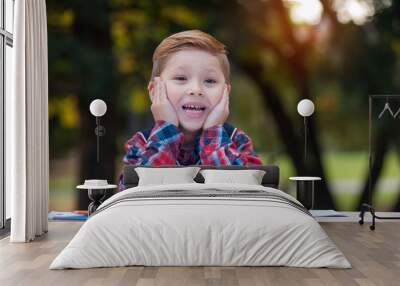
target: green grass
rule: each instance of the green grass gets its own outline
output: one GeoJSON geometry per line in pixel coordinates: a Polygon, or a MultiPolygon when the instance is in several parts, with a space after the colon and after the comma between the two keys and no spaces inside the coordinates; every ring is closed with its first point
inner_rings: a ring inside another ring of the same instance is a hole
{"type": "MultiPolygon", "coordinates": [[[[366,174],[368,170],[368,154],[361,152],[343,152],[341,153],[329,153],[325,155],[325,164],[329,178],[333,179],[342,178],[349,178],[364,179],[366,174]]],[[[390,152],[385,159],[385,164],[383,168],[382,177],[389,178],[400,178],[400,169],[399,160],[394,152],[390,152]]]]}
{"type": "Polygon", "coordinates": [[[394,192],[388,192],[378,191],[375,195],[373,199],[373,201],[377,207],[378,211],[388,211],[392,210],[399,197],[399,194],[394,192]]]}
{"type": "MultiPolygon", "coordinates": [[[[348,211],[350,210],[354,210],[357,206],[358,199],[360,194],[347,192],[348,193],[333,193],[332,195],[336,206],[338,210],[348,211]]],[[[394,192],[388,192],[378,191],[373,198],[374,205],[375,205],[378,211],[391,211],[398,198],[399,194],[394,192]]]]}
{"type": "Polygon", "coordinates": [[[49,204],[49,210],[66,211],[75,210],[76,196],[75,192],[77,191],[75,188],[75,183],[74,179],[72,175],[67,173],[61,178],[53,178],[55,177],[50,178],[50,182],[49,186],[50,190],[49,199],[50,203],[49,204]]]}
{"type": "MultiPolygon", "coordinates": [[[[363,180],[368,170],[368,154],[364,152],[331,152],[324,155],[324,161],[323,163],[326,169],[327,175],[330,180],[350,178],[361,180],[363,180]]],[[[400,178],[400,160],[394,152],[390,152],[385,159],[385,163],[382,174],[382,177],[389,178],[400,178]]],[[[272,164],[277,164],[280,168],[282,179],[297,174],[288,156],[283,155],[276,158],[272,164]]],[[[260,153],[260,156],[264,163],[269,162],[269,158],[268,154],[260,153]]]]}
{"type": "Polygon", "coordinates": [[[356,206],[359,196],[359,194],[352,193],[348,192],[349,193],[333,193],[332,196],[336,206],[338,210],[352,210],[356,208],[356,206]]]}

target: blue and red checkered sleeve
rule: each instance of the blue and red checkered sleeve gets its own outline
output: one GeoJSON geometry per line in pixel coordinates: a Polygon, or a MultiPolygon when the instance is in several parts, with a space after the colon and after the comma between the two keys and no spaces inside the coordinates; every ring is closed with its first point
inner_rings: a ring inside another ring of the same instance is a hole
{"type": "MultiPolygon", "coordinates": [[[[122,160],[125,165],[158,166],[165,165],[175,165],[180,147],[184,140],[184,134],[174,125],[168,122],[160,120],[156,122],[150,133],[149,138],[146,140],[141,132],[135,133],[124,145],[126,153],[122,160]]],[[[119,189],[120,191],[124,189],[123,182],[123,175],[121,174],[119,178],[119,189]]]]}
{"type": "Polygon", "coordinates": [[[200,152],[199,154],[203,165],[212,165],[216,166],[233,165],[262,165],[262,162],[255,152],[251,138],[245,134],[242,130],[238,129],[237,128],[232,140],[225,130],[222,125],[218,125],[205,129],[202,133],[200,139],[200,152]]]}

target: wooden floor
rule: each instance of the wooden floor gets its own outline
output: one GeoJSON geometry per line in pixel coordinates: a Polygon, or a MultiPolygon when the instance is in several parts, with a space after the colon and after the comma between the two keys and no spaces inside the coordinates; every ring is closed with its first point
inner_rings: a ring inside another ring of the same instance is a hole
{"type": "Polygon", "coordinates": [[[266,285],[382,285],[386,286],[395,285],[400,285],[400,222],[386,222],[378,223],[376,231],[369,231],[368,224],[361,226],[354,222],[326,222],[321,224],[332,239],[344,253],[354,267],[348,270],[332,269],[314,269],[279,267],[130,267],[75,270],[48,270],[49,265],[55,257],[66,245],[81,226],[80,222],[50,222],[48,234],[32,243],[24,244],[10,244],[8,238],[0,241],[0,286],[35,285],[66,285],[70,286],[81,285],[165,285],[169,286],[188,285],[253,285],[257,286],[266,285]]]}

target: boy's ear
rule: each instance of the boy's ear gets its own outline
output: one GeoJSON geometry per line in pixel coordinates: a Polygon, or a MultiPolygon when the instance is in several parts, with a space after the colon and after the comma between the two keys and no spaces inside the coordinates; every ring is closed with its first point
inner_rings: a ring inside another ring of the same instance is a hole
{"type": "Polygon", "coordinates": [[[231,89],[231,84],[227,84],[228,95],[230,93],[231,89]]]}

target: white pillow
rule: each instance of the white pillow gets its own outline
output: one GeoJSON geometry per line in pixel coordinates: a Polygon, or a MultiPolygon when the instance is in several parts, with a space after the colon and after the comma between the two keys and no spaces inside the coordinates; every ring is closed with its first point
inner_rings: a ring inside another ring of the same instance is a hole
{"type": "Polygon", "coordinates": [[[200,172],[204,178],[206,183],[229,183],[244,184],[257,185],[261,185],[262,179],[266,172],[262,170],[225,170],[207,169],[205,170],[201,170],[200,172]]]}
{"type": "Polygon", "coordinates": [[[138,167],[134,169],[138,175],[139,179],[138,185],[141,186],[152,185],[175,184],[191,183],[195,183],[194,179],[201,168],[197,167],[185,167],[179,168],[181,167],[176,168],[172,167],[173,168],[152,168],[138,167]]]}

